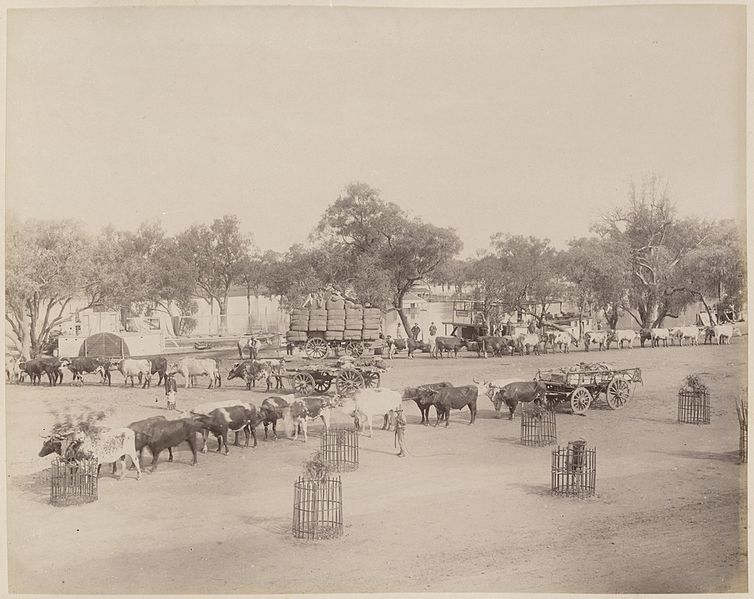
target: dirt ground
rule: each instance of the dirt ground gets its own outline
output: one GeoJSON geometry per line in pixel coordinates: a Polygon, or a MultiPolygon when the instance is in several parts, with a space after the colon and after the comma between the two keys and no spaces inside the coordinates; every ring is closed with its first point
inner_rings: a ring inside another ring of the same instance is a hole
{"type": "MultiPolygon", "coordinates": [[[[469,411],[453,411],[449,429],[420,426],[416,404],[406,402],[408,459],[396,458],[393,433],[376,430],[373,438],[360,437],[360,468],[342,475],[345,529],[343,538],[317,542],[298,541],[291,536],[293,484],[305,459],[318,448],[317,425],[307,444],[283,438],[265,443],[261,426],[257,449],[231,448],[229,456],[209,452],[192,468],[187,446],[176,451],[174,464],[162,457],[158,469],[137,481],[132,469],[121,482],[103,468],[97,503],[57,509],[49,504],[49,458],[37,458],[43,430],[52,425],[55,410],[113,409],[107,421],[114,426],[166,412],[163,389],[123,388],[120,374],[114,373],[112,388],[103,388],[90,376],[82,389],[68,382],[57,388],[6,385],[9,591],[31,593],[182,593],[487,592],[650,593],[747,592],[746,467],[738,464],[739,428],[734,404],[746,387],[746,336],[727,346],[678,347],[483,359],[462,352],[457,360],[434,361],[427,356],[394,359],[381,384],[392,389],[443,380],[466,385],[475,377],[533,377],[537,370],[598,359],[623,367],[641,367],[644,381],[625,410],[611,411],[600,398],[584,417],[559,409],[557,423],[560,444],[583,436],[597,451],[597,496],[583,500],[550,496],[551,449],[520,446],[520,420],[495,419],[491,401],[480,395],[477,422],[468,427],[469,411]],[[677,390],[685,374],[701,372],[711,388],[712,422],[709,426],[677,425],[677,390]]],[[[179,407],[187,408],[209,400],[244,399],[259,405],[268,394],[260,390],[247,392],[240,383],[224,381],[220,390],[178,388],[179,407]]]]}

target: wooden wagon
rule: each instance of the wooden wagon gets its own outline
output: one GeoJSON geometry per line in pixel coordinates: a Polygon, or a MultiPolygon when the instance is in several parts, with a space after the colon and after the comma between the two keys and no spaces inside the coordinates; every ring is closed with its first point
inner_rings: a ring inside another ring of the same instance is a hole
{"type": "Polygon", "coordinates": [[[383,348],[385,344],[383,339],[378,339],[371,340],[363,339],[339,340],[327,340],[322,332],[309,332],[307,341],[293,340],[289,340],[294,346],[302,348],[309,359],[322,360],[327,358],[331,349],[337,356],[342,349],[347,356],[360,357],[368,349],[383,348]]]}
{"type": "Polygon", "coordinates": [[[569,369],[538,370],[535,380],[544,382],[547,388],[546,396],[548,404],[553,407],[566,400],[570,401],[573,413],[582,414],[586,412],[594,400],[598,398],[600,393],[604,393],[606,402],[611,409],[617,410],[626,406],[632,398],[635,384],[642,382],[640,368],[616,369],[606,364],[597,364],[589,365],[582,364],[569,369]]]}
{"type": "Polygon", "coordinates": [[[283,377],[289,381],[295,392],[305,396],[314,393],[326,393],[334,383],[339,394],[344,395],[352,393],[358,389],[363,388],[379,387],[381,378],[379,369],[375,367],[363,366],[348,368],[321,366],[313,366],[291,369],[287,369],[287,374],[283,377]]]}

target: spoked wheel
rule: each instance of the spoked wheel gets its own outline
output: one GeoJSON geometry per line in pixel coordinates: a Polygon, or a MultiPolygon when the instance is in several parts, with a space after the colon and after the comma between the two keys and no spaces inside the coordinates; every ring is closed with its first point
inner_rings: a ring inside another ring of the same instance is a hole
{"type": "Polygon", "coordinates": [[[619,375],[614,378],[613,379],[608,386],[606,393],[607,404],[614,410],[621,409],[630,401],[632,393],[629,382],[623,377],[619,375]]]}
{"type": "Polygon", "coordinates": [[[311,374],[307,373],[297,373],[292,378],[292,384],[295,392],[304,395],[308,395],[312,393],[315,387],[315,381],[311,374]]]}
{"type": "Polygon", "coordinates": [[[587,411],[592,401],[592,396],[588,389],[584,387],[577,387],[572,393],[570,397],[571,405],[574,414],[582,414],[587,411]]]}
{"type": "Polygon", "coordinates": [[[364,353],[365,347],[363,343],[359,341],[352,341],[347,344],[345,348],[346,354],[355,357],[360,357],[364,353]]]}
{"type": "Polygon", "coordinates": [[[318,378],[314,380],[314,390],[320,393],[325,393],[330,389],[332,381],[330,378],[318,378]]]}
{"type": "Polygon", "coordinates": [[[345,395],[351,394],[360,388],[364,388],[365,382],[360,372],[356,370],[342,370],[336,377],[336,388],[339,393],[345,395]]]}
{"type": "Polygon", "coordinates": [[[364,380],[364,384],[365,388],[374,388],[379,387],[380,383],[380,374],[377,372],[365,371],[361,373],[362,377],[364,380]]]}
{"type": "Polygon", "coordinates": [[[320,337],[313,337],[306,341],[304,349],[307,356],[312,359],[322,359],[326,357],[328,353],[328,345],[326,340],[320,337]]]}

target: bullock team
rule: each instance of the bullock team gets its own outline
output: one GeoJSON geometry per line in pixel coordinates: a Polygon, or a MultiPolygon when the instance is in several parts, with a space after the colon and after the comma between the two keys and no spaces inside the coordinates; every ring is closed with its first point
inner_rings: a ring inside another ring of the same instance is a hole
{"type": "MultiPolygon", "coordinates": [[[[441,359],[452,354],[456,358],[461,347],[476,352],[479,357],[510,355],[518,354],[525,355],[545,353],[549,350],[567,353],[571,346],[578,347],[579,341],[573,334],[563,331],[553,331],[543,335],[529,332],[516,335],[488,336],[480,336],[477,341],[464,340],[457,337],[435,337],[435,347],[430,347],[422,341],[411,339],[387,339],[389,360],[398,352],[407,349],[409,358],[413,358],[414,351],[428,350],[432,357],[441,359]]],[[[707,327],[687,326],[682,327],[641,329],[640,331],[628,330],[598,330],[585,332],[583,336],[584,347],[587,352],[594,348],[600,351],[610,349],[611,343],[621,349],[625,347],[632,348],[637,340],[643,346],[648,339],[653,347],[673,345],[697,345],[699,337],[703,334],[705,343],[727,344],[732,336],[740,335],[740,331],[731,324],[707,327]]]]}

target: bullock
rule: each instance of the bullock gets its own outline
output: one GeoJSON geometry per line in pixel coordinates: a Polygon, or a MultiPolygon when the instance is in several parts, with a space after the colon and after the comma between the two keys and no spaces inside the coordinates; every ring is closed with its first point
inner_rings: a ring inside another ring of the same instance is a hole
{"type": "Polygon", "coordinates": [[[234,363],[228,373],[228,380],[232,380],[235,378],[243,378],[249,391],[252,385],[256,382],[257,378],[261,375],[261,368],[254,360],[245,360],[241,362],[234,363]]]}
{"type": "Polygon", "coordinates": [[[265,441],[268,436],[268,425],[272,424],[273,439],[277,439],[276,428],[277,420],[283,418],[283,412],[289,405],[288,401],[278,396],[274,396],[265,399],[261,404],[260,411],[265,434],[265,441]]]}
{"type": "Polygon", "coordinates": [[[184,358],[170,369],[173,372],[179,373],[185,378],[185,388],[189,388],[193,384],[192,377],[201,376],[208,376],[210,380],[208,388],[212,388],[216,384],[219,388],[221,385],[221,379],[217,360],[211,359],[184,358]]]}
{"type": "Polygon", "coordinates": [[[477,350],[477,353],[480,358],[483,355],[487,359],[487,351],[491,352],[495,356],[501,356],[507,351],[512,352],[515,345],[515,341],[513,337],[509,336],[479,336],[479,346],[477,350]]]}
{"type": "Polygon", "coordinates": [[[141,478],[141,470],[135,446],[135,432],[128,428],[115,428],[113,429],[103,429],[96,435],[87,435],[80,431],[67,431],[63,433],[56,433],[47,438],[38,455],[42,457],[55,452],[67,459],[71,457],[75,459],[84,458],[96,458],[98,462],[97,474],[99,474],[102,464],[121,462],[122,466],[120,479],[125,477],[125,457],[129,456],[137,471],[137,479],[141,478]]]}
{"type": "Polygon", "coordinates": [[[413,359],[413,355],[414,351],[423,351],[428,348],[428,345],[423,342],[412,338],[406,339],[392,339],[387,340],[388,352],[388,359],[392,359],[394,354],[405,349],[408,349],[408,358],[413,359]]]}
{"type": "Polygon", "coordinates": [[[647,340],[651,340],[651,333],[650,329],[646,328],[641,328],[639,331],[639,338],[641,347],[643,348],[645,343],[647,340]]]}
{"type": "Polygon", "coordinates": [[[131,378],[131,387],[134,387],[134,378],[137,377],[142,389],[150,386],[151,382],[151,361],[144,359],[139,360],[130,358],[122,359],[118,364],[118,369],[124,377],[124,384],[128,387],[128,379],[131,378]]]}
{"type": "Polygon", "coordinates": [[[667,343],[670,336],[668,329],[662,328],[650,328],[651,347],[659,347],[660,341],[662,341],[664,347],[667,347],[667,343]]]}
{"type": "Polygon", "coordinates": [[[244,447],[249,447],[250,436],[254,441],[253,447],[257,447],[257,441],[255,433],[255,428],[261,420],[260,414],[255,406],[250,403],[233,402],[233,405],[219,406],[207,412],[200,412],[196,407],[192,410],[194,418],[204,426],[202,453],[206,453],[208,432],[212,432],[216,436],[218,443],[217,453],[224,447],[226,456],[228,454],[227,435],[229,430],[235,433],[235,445],[240,447],[239,434],[242,430],[245,434],[246,440],[244,447]]]}
{"type": "Polygon", "coordinates": [[[569,347],[572,343],[576,347],[578,344],[576,338],[570,333],[562,331],[555,332],[551,332],[547,334],[547,339],[554,349],[556,345],[561,353],[569,353],[569,347]]]}
{"type": "Polygon", "coordinates": [[[496,413],[496,417],[500,417],[501,408],[503,404],[507,405],[510,413],[509,420],[512,420],[518,403],[525,403],[533,401],[540,404],[545,402],[547,389],[545,383],[538,381],[519,381],[509,383],[497,391],[493,397],[492,400],[496,413]]]}
{"type": "Polygon", "coordinates": [[[631,329],[627,330],[613,330],[608,336],[606,340],[606,346],[608,350],[610,347],[610,343],[615,342],[621,350],[624,346],[624,342],[628,342],[628,347],[632,350],[634,340],[639,339],[639,333],[631,329]]]}
{"type": "Polygon", "coordinates": [[[261,366],[261,378],[265,380],[267,385],[267,392],[271,391],[272,380],[274,377],[276,384],[275,389],[282,389],[283,387],[282,378],[285,373],[285,366],[286,362],[285,358],[279,358],[277,359],[270,359],[260,360],[256,362],[261,366]]]}
{"type": "Polygon", "coordinates": [[[303,433],[304,443],[308,441],[307,432],[307,420],[315,420],[321,417],[326,430],[330,425],[332,408],[329,397],[304,397],[293,400],[287,407],[283,408],[283,418],[287,434],[295,440],[298,438],[298,426],[300,425],[303,433]]]}
{"type": "Polygon", "coordinates": [[[466,346],[466,341],[460,338],[451,336],[452,337],[438,337],[435,338],[436,349],[435,354],[435,358],[437,358],[439,353],[439,358],[443,358],[443,352],[448,352],[448,356],[452,350],[453,353],[456,359],[459,349],[466,346]]]}
{"type": "MultiPolygon", "coordinates": [[[[414,401],[419,409],[421,414],[421,424],[429,425],[429,409],[432,405],[431,400],[426,397],[426,394],[422,394],[418,387],[409,387],[404,389],[402,399],[414,401]]],[[[452,387],[451,383],[447,382],[440,382],[422,385],[421,388],[435,389],[445,387],[452,387]]],[[[383,429],[390,429],[389,423],[390,417],[389,412],[384,416],[383,429]]],[[[437,419],[439,422],[439,413],[437,413],[437,419]]]]}
{"type": "Polygon", "coordinates": [[[340,398],[342,402],[340,408],[344,413],[357,419],[362,426],[368,425],[370,438],[373,434],[372,421],[373,415],[383,415],[387,413],[393,412],[400,406],[402,401],[401,394],[395,391],[383,388],[370,388],[368,389],[358,389],[352,397],[340,398]]]}
{"type": "Polygon", "coordinates": [[[168,363],[167,358],[163,356],[159,356],[151,359],[151,369],[150,373],[153,375],[158,373],[158,380],[157,385],[162,387],[163,381],[167,376],[168,363]]]}
{"type": "Polygon", "coordinates": [[[687,345],[697,345],[697,341],[699,333],[698,327],[694,326],[687,326],[683,327],[677,327],[672,330],[672,336],[678,340],[680,346],[684,346],[684,339],[687,345]]]}
{"type": "Polygon", "coordinates": [[[83,374],[87,373],[91,374],[96,373],[100,374],[100,383],[104,384],[105,380],[111,385],[111,378],[109,370],[109,362],[95,357],[74,357],[69,359],[64,357],[61,361],[61,367],[67,367],[72,373],[73,380],[83,383],[83,374]]]}
{"type": "Polygon", "coordinates": [[[522,382],[521,379],[514,379],[510,378],[504,379],[497,379],[490,381],[484,381],[480,382],[476,378],[472,378],[473,382],[478,386],[480,392],[485,394],[492,401],[497,391],[509,384],[515,382],[522,382]]]}
{"type": "Polygon", "coordinates": [[[597,330],[595,331],[588,331],[584,333],[585,351],[590,351],[590,346],[594,344],[598,346],[598,351],[602,351],[606,349],[606,345],[608,337],[608,331],[597,330]]]}
{"type": "Polygon", "coordinates": [[[521,354],[525,352],[528,356],[533,351],[534,355],[539,355],[539,345],[542,340],[538,334],[534,333],[521,333],[516,338],[516,347],[521,354]]]}
{"type": "Polygon", "coordinates": [[[713,337],[717,337],[718,341],[717,344],[729,344],[730,338],[736,336],[740,336],[741,334],[737,328],[730,324],[725,324],[723,325],[715,325],[712,329],[713,333],[713,337]]]}
{"type": "MultiPolygon", "coordinates": [[[[158,421],[154,422],[145,434],[144,446],[148,448],[153,456],[151,467],[155,472],[160,453],[166,449],[170,449],[184,442],[188,443],[193,455],[192,466],[197,464],[197,449],[196,434],[202,431],[205,425],[194,418],[180,418],[182,419],[158,421]]],[[[172,451],[170,451],[171,458],[172,462],[172,451]]]]}
{"type": "MultiPolygon", "coordinates": [[[[138,454],[140,463],[142,462],[142,457],[144,448],[147,447],[147,443],[149,439],[147,436],[155,423],[168,421],[164,416],[155,416],[130,423],[127,427],[135,432],[135,448],[138,454]]],[[[172,447],[168,447],[169,455],[169,461],[173,461],[172,447]]]]}
{"type": "Polygon", "coordinates": [[[21,368],[20,367],[21,362],[15,358],[11,356],[6,356],[5,366],[6,380],[7,382],[18,383],[20,379],[21,368]]]}
{"type": "Polygon", "coordinates": [[[62,373],[60,370],[60,363],[56,358],[52,358],[45,356],[41,356],[24,362],[21,370],[30,376],[32,384],[36,384],[41,383],[41,377],[43,373],[47,375],[50,386],[54,386],[58,383],[58,378],[62,378],[62,373]]]}
{"type": "Polygon", "coordinates": [[[462,409],[468,405],[471,415],[469,426],[474,423],[477,411],[477,401],[479,388],[475,385],[467,385],[469,386],[449,387],[443,387],[435,389],[431,389],[419,387],[420,392],[434,405],[438,414],[438,420],[435,425],[436,427],[440,420],[445,420],[445,426],[449,427],[449,415],[451,409],[462,409]]]}

